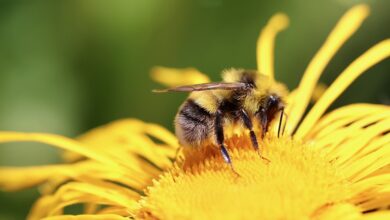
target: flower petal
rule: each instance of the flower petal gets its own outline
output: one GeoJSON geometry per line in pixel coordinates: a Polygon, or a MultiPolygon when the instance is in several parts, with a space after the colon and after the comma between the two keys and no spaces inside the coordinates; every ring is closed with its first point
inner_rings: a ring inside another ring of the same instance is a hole
{"type": "MultiPolygon", "coordinates": [[[[367,201],[362,202],[359,206],[362,210],[363,211],[369,211],[381,209],[382,210],[387,209],[389,205],[390,197],[390,190],[388,186],[386,190],[387,191],[382,191],[381,194],[375,196],[377,197],[370,199],[367,201]]],[[[389,213],[387,216],[389,216],[390,217],[389,213]]]]}
{"type": "Polygon", "coordinates": [[[271,17],[266,26],[262,29],[261,33],[257,41],[257,62],[258,72],[262,74],[270,76],[273,80],[274,76],[274,48],[276,35],[281,31],[288,27],[289,21],[288,16],[283,13],[278,13],[271,17]]]}
{"type": "Polygon", "coordinates": [[[77,153],[82,155],[93,160],[98,161],[107,165],[115,169],[122,169],[114,160],[103,153],[95,149],[94,150],[90,149],[84,145],[74,140],[61,136],[52,134],[34,133],[10,132],[0,132],[0,143],[5,142],[23,142],[21,141],[28,142],[26,141],[33,142],[38,142],[47,144],[52,145],[59,148],[77,153]]]}
{"type": "Polygon", "coordinates": [[[312,96],[313,91],[321,74],[331,59],[346,41],[355,33],[369,13],[369,8],[365,5],[357,5],[345,13],[331,32],[322,46],[310,62],[304,73],[301,81],[297,89],[298,93],[293,104],[293,108],[289,114],[291,116],[287,125],[286,132],[291,135],[295,128],[301,119],[312,96]]]}
{"type": "Polygon", "coordinates": [[[63,185],[57,190],[55,194],[42,197],[42,199],[38,200],[31,211],[30,215],[30,219],[39,219],[43,217],[60,214],[63,212],[63,208],[70,205],[81,203],[104,204],[113,207],[122,207],[131,210],[138,207],[136,200],[137,196],[130,190],[112,183],[100,181],[95,181],[95,183],[77,182],[70,182],[63,185]]]}
{"type": "Polygon", "coordinates": [[[389,112],[389,107],[381,105],[367,104],[352,104],[338,108],[327,114],[318,121],[311,131],[307,134],[306,139],[320,139],[325,136],[332,132],[336,133],[335,131],[341,128],[343,128],[362,118],[365,118],[372,115],[376,115],[381,114],[385,112],[389,112]]]}
{"type": "Polygon", "coordinates": [[[194,68],[186,68],[182,69],[162,67],[154,67],[151,71],[151,76],[153,80],[162,84],[163,85],[170,87],[174,87],[184,85],[198,84],[210,82],[210,80],[208,76],[200,72],[194,68]]]}
{"type": "Polygon", "coordinates": [[[99,214],[115,214],[123,216],[125,216],[129,215],[129,210],[125,209],[121,207],[107,207],[102,209],[97,212],[99,214]]]}
{"type": "Polygon", "coordinates": [[[346,203],[343,203],[339,204],[327,206],[322,207],[315,212],[313,214],[311,217],[316,220],[332,220],[336,219],[351,220],[355,220],[360,218],[361,214],[360,210],[356,207],[350,204],[346,203]]]}
{"type": "Polygon", "coordinates": [[[323,114],[330,105],[354,80],[368,69],[377,63],[385,59],[390,56],[390,39],[381,42],[375,45],[368,50],[364,53],[348,66],[332,84],[323,95],[320,99],[313,107],[303,121],[296,132],[295,136],[299,138],[301,137],[305,137],[318,120],[323,114]]]}
{"type": "Polygon", "coordinates": [[[0,172],[0,187],[3,190],[9,191],[13,191],[22,189],[34,186],[42,183],[45,181],[55,173],[61,172],[61,170],[65,167],[61,165],[55,165],[51,166],[31,167],[22,167],[24,168],[16,167],[1,167],[0,172]]]}
{"type": "Polygon", "coordinates": [[[370,178],[370,181],[361,181],[365,184],[360,186],[364,186],[356,189],[353,184],[352,189],[356,190],[354,195],[351,197],[350,201],[354,203],[364,212],[375,210],[382,210],[387,209],[390,204],[390,190],[389,183],[390,183],[388,175],[382,175],[370,178]]]}
{"type": "Polygon", "coordinates": [[[102,214],[98,215],[65,215],[53,216],[41,219],[44,220],[105,220],[109,219],[110,220],[127,220],[130,218],[118,215],[112,214],[102,214]]]}
{"type": "Polygon", "coordinates": [[[152,179],[160,174],[163,168],[173,165],[167,156],[173,156],[178,146],[176,138],[166,129],[156,125],[142,122],[138,120],[127,119],[115,122],[105,126],[95,129],[80,137],[78,141],[55,135],[45,134],[6,132],[0,132],[0,142],[13,141],[35,141],[53,145],[69,151],[73,162],[69,164],[41,166],[25,168],[19,168],[9,167],[0,169],[0,186],[5,189],[13,190],[44,183],[40,189],[44,196],[36,204],[31,212],[30,219],[39,219],[46,216],[62,214],[63,208],[74,204],[84,203],[89,207],[89,212],[98,211],[92,207],[97,204],[108,205],[106,212],[109,213],[110,208],[120,208],[123,215],[123,210],[128,208],[132,210],[137,206],[136,202],[145,187],[151,184],[152,179]],[[30,175],[26,177],[26,171],[30,175]]]}
{"type": "MultiPolygon", "coordinates": [[[[94,129],[85,134],[79,138],[81,142],[86,143],[87,145],[105,152],[105,154],[115,158],[117,163],[120,163],[124,166],[131,168],[139,167],[140,171],[145,172],[144,168],[150,170],[150,164],[144,160],[140,160],[140,157],[144,158],[158,167],[164,169],[171,166],[171,161],[167,158],[174,155],[178,146],[178,142],[175,136],[166,129],[154,124],[142,122],[143,121],[132,119],[122,119],[94,129]],[[157,142],[162,142],[162,145],[157,144],[152,138],[156,139],[157,142]]],[[[77,156],[72,155],[73,159],[77,158],[77,156]]]]}
{"type": "MultiPolygon", "coordinates": [[[[362,159],[366,155],[382,149],[387,149],[384,147],[379,145],[381,148],[378,149],[378,146],[372,147],[372,141],[380,137],[382,137],[382,133],[387,132],[385,131],[390,131],[390,114],[387,120],[382,120],[371,126],[367,128],[360,129],[360,131],[354,132],[358,134],[357,135],[343,142],[336,152],[335,151],[332,153],[336,154],[337,159],[337,163],[343,166],[349,166],[355,161],[362,159]]],[[[388,136],[387,140],[390,135],[385,135],[388,136]]],[[[390,153],[390,148],[388,152],[390,153]]]]}
{"type": "Polygon", "coordinates": [[[362,220],[385,220],[390,219],[390,211],[378,211],[376,212],[370,213],[363,216],[362,220]]]}

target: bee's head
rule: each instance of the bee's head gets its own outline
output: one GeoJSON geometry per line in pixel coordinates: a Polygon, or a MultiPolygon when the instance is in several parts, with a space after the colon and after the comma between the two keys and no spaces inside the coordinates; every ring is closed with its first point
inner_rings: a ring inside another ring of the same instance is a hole
{"type": "Polygon", "coordinates": [[[287,94],[287,90],[285,86],[271,79],[267,76],[262,75],[258,74],[254,82],[254,86],[252,90],[248,92],[244,104],[245,108],[250,112],[255,113],[259,111],[266,111],[270,113],[270,114],[274,114],[284,108],[285,104],[285,98],[287,94]]]}
{"type": "Polygon", "coordinates": [[[264,114],[267,114],[267,117],[272,120],[272,119],[276,113],[284,109],[285,105],[284,100],[283,102],[282,97],[276,94],[268,94],[264,96],[260,102],[257,112],[264,112],[264,114]]]}
{"type": "Polygon", "coordinates": [[[287,95],[287,89],[284,85],[277,82],[267,76],[259,74],[255,82],[256,86],[250,94],[248,94],[248,100],[252,100],[247,102],[252,109],[254,116],[258,118],[262,128],[262,136],[263,138],[268,129],[269,125],[278,114],[280,114],[278,133],[278,137],[281,130],[281,126],[282,118],[284,114],[284,109],[286,104],[285,99],[287,95]],[[249,102],[253,102],[252,103],[252,106],[250,106],[249,102]]]}
{"type": "Polygon", "coordinates": [[[269,125],[274,118],[280,113],[279,125],[278,132],[278,138],[281,130],[284,131],[284,127],[282,130],[281,127],[284,113],[285,103],[280,95],[274,93],[270,93],[263,96],[258,106],[258,108],[254,116],[258,118],[262,129],[262,133],[261,134],[263,139],[264,136],[267,132],[269,125]]]}
{"type": "Polygon", "coordinates": [[[259,73],[255,70],[235,69],[229,69],[224,71],[222,76],[225,82],[239,82],[249,84],[251,89],[242,91],[234,91],[235,99],[240,100],[242,103],[244,108],[251,114],[255,114],[260,111],[266,111],[270,117],[274,115],[279,111],[284,108],[285,104],[284,97],[288,96],[286,87],[282,84],[277,82],[269,76],[259,73]]]}

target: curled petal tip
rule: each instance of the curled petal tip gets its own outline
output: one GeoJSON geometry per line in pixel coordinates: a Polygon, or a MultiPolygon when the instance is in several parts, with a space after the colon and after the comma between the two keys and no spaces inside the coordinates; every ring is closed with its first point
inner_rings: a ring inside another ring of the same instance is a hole
{"type": "Polygon", "coordinates": [[[273,22],[275,24],[274,27],[279,30],[282,30],[286,28],[289,24],[289,17],[284,13],[280,12],[276,14],[272,17],[272,18],[270,22],[273,22]]]}
{"type": "Polygon", "coordinates": [[[366,4],[361,4],[357,5],[353,7],[349,10],[349,13],[356,14],[354,13],[362,15],[363,17],[367,17],[370,13],[370,7],[366,4]]]}

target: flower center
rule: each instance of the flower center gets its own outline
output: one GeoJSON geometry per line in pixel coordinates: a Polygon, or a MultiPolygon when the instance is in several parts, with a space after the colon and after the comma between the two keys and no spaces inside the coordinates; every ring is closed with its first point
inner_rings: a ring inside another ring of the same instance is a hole
{"type": "Polygon", "coordinates": [[[272,162],[266,163],[251,147],[250,140],[246,137],[239,137],[235,136],[227,141],[228,148],[232,158],[234,168],[240,176],[235,175],[231,169],[223,160],[216,147],[206,147],[188,152],[186,158],[183,163],[178,163],[170,170],[160,177],[146,192],[147,196],[140,201],[139,217],[153,217],[159,219],[294,219],[312,216],[319,209],[341,202],[348,191],[348,185],[338,173],[335,166],[320,152],[312,150],[310,146],[299,141],[294,141],[288,138],[267,138],[261,142],[264,150],[261,154],[272,162]]]}

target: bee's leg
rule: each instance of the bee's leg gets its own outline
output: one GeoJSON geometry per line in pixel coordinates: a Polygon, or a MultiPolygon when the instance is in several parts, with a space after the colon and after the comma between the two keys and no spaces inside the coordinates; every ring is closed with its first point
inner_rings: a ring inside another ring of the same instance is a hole
{"type": "Polygon", "coordinates": [[[247,113],[244,109],[241,109],[240,111],[240,115],[243,121],[246,128],[249,129],[249,133],[252,144],[252,145],[257,152],[261,159],[263,159],[269,162],[270,162],[270,160],[262,156],[261,153],[257,139],[257,138],[253,130],[253,124],[250,118],[247,113]]]}
{"type": "Polygon", "coordinates": [[[232,163],[231,159],[227,150],[225,146],[224,145],[224,134],[222,118],[223,120],[223,114],[221,110],[217,110],[215,117],[215,123],[214,125],[216,140],[217,143],[220,148],[221,153],[226,163],[230,166],[232,170],[236,175],[240,176],[235,170],[232,163]]]}
{"type": "Polygon", "coordinates": [[[249,132],[252,144],[255,150],[259,152],[260,154],[260,151],[258,143],[257,138],[253,130],[253,126],[252,122],[247,113],[244,109],[241,109],[240,111],[240,115],[243,121],[246,128],[249,129],[249,132]]]}

